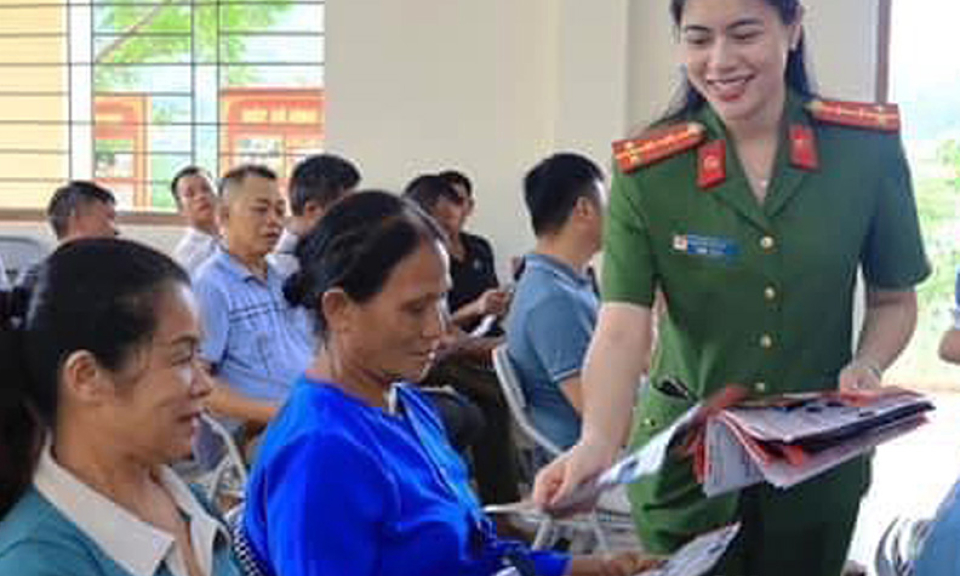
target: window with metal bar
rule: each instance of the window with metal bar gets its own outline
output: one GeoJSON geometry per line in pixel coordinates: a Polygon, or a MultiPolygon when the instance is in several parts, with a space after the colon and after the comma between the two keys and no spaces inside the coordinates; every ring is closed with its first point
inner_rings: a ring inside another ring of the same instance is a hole
{"type": "Polygon", "coordinates": [[[94,178],[115,191],[121,208],[137,210],[172,210],[169,179],[182,166],[195,163],[218,174],[242,162],[266,163],[285,177],[298,159],[322,149],[324,126],[324,57],[325,3],[319,0],[0,0],[0,208],[43,208],[53,189],[70,178],[94,178]]]}

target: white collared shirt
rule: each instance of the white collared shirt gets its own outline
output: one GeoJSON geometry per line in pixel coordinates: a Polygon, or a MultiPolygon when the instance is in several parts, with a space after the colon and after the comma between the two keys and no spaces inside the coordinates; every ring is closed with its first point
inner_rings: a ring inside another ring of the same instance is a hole
{"type": "Polygon", "coordinates": [[[268,261],[280,274],[283,278],[287,278],[299,270],[299,263],[294,253],[296,246],[299,241],[299,236],[285,228],[272,253],[267,256],[268,261]]]}
{"type": "Polygon", "coordinates": [[[174,260],[182,266],[190,275],[213,254],[219,242],[218,238],[198,229],[190,227],[178,243],[173,253],[174,260]]]}
{"type": "MultiPolygon", "coordinates": [[[[188,576],[186,565],[173,535],[143,521],[127,510],[88,486],[55,461],[49,445],[43,451],[34,479],[35,488],[64,515],[90,537],[100,548],[123,568],[136,576],[153,576],[164,563],[174,576],[188,576]]],[[[170,468],[162,467],[160,480],[182,513],[187,517],[192,547],[202,573],[207,576],[212,575],[215,541],[217,536],[228,537],[225,527],[206,512],[183,481],[170,468]]]]}

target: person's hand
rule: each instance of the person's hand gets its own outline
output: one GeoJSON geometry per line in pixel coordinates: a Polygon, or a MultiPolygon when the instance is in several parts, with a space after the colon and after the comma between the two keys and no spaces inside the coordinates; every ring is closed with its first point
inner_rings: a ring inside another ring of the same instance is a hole
{"type": "Polygon", "coordinates": [[[565,516],[592,509],[595,505],[595,498],[591,501],[579,503],[573,508],[558,507],[573,491],[584,483],[595,478],[612,464],[617,452],[617,446],[613,443],[592,440],[582,436],[579,442],[542,469],[536,476],[532,497],[534,504],[544,511],[557,516],[565,516]]]}
{"type": "Polygon", "coordinates": [[[511,299],[511,292],[507,289],[490,289],[484,292],[477,300],[478,311],[480,316],[493,315],[499,317],[505,315],[508,310],[511,299]]]}
{"type": "Polygon", "coordinates": [[[571,562],[570,568],[568,572],[569,576],[634,576],[641,573],[661,566],[665,560],[659,557],[649,556],[633,551],[627,551],[603,556],[595,555],[574,557],[571,562]]]}
{"type": "Polygon", "coordinates": [[[856,396],[871,396],[882,392],[882,373],[877,365],[868,360],[855,358],[840,371],[839,378],[839,389],[841,393],[856,396]]]}

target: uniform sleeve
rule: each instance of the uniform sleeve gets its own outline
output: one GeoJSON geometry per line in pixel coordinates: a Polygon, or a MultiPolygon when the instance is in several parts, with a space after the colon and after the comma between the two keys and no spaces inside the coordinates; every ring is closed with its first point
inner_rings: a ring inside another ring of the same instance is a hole
{"type": "Polygon", "coordinates": [[[554,384],[559,385],[566,379],[579,375],[593,330],[591,321],[577,304],[557,295],[548,298],[537,304],[531,311],[524,329],[535,353],[554,384]]]}
{"type": "Polygon", "coordinates": [[[873,216],[862,256],[864,275],[868,285],[881,289],[900,290],[912,288],[926,278],[931,270],[924,249],[909,168],[898,137],[890,136],[883,139],[880,165],[883,169],[873,216]]]}
{"type": "Polygon", "coordinates": [[[602,283],[602,294],[604,302],[625,302],[649,307],[653,305],[655,290],[655,277],[652,246],[646,221],[638,201],[635,179],[616,170],[611,190],[610,204],[604,228],[602,283]]]}
{"type": "Polygon", "coordinates": [[[194,283],[194,291],[197,299],[202,329],[202,341],[200,347],[200,355],[203,360],[215,366],[221,363],[225,354],[229,332],[229,312],[227,300],[221,289],[206,277],[200,277],[194,283]]]}
{"type": "Polygon", "coordinates": [[[377,543],[383,538],[380,529],[393,488],[372,456],[345,437],[326,436],[292,444],[274,462],[265,483],[267,488],[266,505],[270,560],[274,573],[289,576],[375,576],[380,562],[377,543]]]}

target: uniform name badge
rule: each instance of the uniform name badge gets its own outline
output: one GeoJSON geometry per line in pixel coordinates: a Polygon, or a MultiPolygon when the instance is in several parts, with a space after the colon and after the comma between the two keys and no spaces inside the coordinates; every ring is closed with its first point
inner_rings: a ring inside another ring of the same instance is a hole
{"type": "Polygon", "coordinates": [[[673,252],[719,260],[732,261],[739,255],[740,249],[738,243],[728,238],[693,234],[673,235],[673,252]]]}

